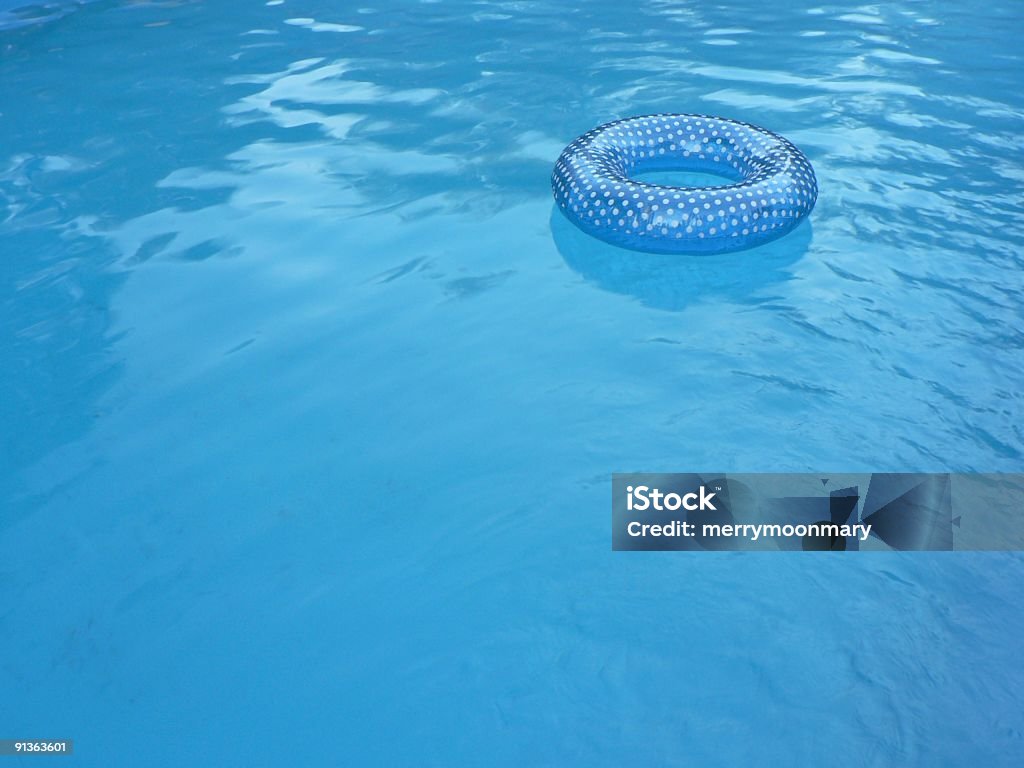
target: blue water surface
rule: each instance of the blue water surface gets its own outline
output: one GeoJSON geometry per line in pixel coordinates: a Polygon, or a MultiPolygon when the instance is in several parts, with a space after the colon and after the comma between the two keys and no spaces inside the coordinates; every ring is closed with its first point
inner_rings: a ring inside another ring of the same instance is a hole
{"type": "Polygon", "coordinates": [[[1024,6],[1015,0],[905,1],[867,5],[744,2],[362,1],[56,3],[28,8],[6,0],[0,21],[0,738],[74,738],[75,756],[50,760],[81,766],[628,766],[683,765],[1016,766],[1024,764],[1024,559],[1018,554],[753,555],[610,552],[610,473],[617,471],[1024,471],[1024,230],[1021,212],[1024,6]],[[554,210],[548,179],[556,155],[572,138],[609,119],[660,111],[714,113],[762,125],[794,141],[814,163],[821,194],[809,222],[775,244],[723,257],[656,256],[608,247],[578,231],[554,210]]]}

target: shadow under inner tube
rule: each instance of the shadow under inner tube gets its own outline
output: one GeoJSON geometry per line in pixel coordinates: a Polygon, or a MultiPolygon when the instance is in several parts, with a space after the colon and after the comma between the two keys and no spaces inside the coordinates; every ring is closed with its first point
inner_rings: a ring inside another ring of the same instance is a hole
{"type": "Polygon", "coordinates": [[[666,311],[679,311],[703,298],[746,303],[773,284],[784,282],[790,278],[789,268],[801,260],[808,250],[813,232],[809,221],[799,227],[792,235],[759,248],[755,257],[749,252],[729,253],[711,257],[682,258],[678,255],[645,253],[627,250],[598,241],[580,231],[560,213],[557,206],[551,207],[550,225],[554,244],[566,264],[587,281],[606,291],[636,298],[645,306],[666,311]]]}

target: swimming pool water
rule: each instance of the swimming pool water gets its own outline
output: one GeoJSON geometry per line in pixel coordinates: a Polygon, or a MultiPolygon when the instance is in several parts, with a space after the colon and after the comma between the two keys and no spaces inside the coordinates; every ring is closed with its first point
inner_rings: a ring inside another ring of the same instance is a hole
{"type": "Polygon", "coordinates": [[[609,494],[612,471],[1024,471],[1024,367],[1020,3],[940,1],[853,5],[555,2],[111,2],[0,9],[0,661],[0,738],[75,738],[74,765],[986,765],[1019,765],[1024,754],[1023,560],[1019,554],[856,555],[631,554],[610,552],[609,494]],[[821,192],[809,223],[769,246],[719,257],[656,256],[609,247],[580,233],[553,208],[550,167],[571,138],[616,117],[665,111],[713,113],[762,125],[791,139],[813,162],[821,192]]]}

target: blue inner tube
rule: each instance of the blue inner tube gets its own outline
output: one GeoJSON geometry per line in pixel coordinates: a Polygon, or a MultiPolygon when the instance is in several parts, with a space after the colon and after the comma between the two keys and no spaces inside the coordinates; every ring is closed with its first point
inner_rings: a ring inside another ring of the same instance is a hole
{"type": "Polygon", "coordinates": [[[701,115],[663,114],[627,118],[599,126],[573,141],[560,155],[552,174],[552,187],[558,207],[578,228],[606,242],[638,250],[665,253],[722,253],[757,246],[791,232],[811,211],[818,195],[814,170],[805,155],[787,139],[748,123],[701,115]],[[633,175],[657,170],[681,170],[713,173],[735,181],[724,186],[686,187],[665,186],[634,180],[633,175]]]}

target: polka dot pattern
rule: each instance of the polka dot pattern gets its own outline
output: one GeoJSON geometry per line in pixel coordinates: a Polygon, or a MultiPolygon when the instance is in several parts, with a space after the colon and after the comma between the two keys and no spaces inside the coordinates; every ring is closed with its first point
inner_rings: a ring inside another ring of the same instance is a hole
{"type": "Polygon", "coordinates": [[[667,253],[720,253],[752,247],[774,240],[795,228],[813,209],[818,192],[814,170],[802,152],[786,139],[752,124],[702,115],[664,114],[622,119],[596,128],[573,141],[561,154],[553,171],[551,180],[555,201],[566,216],[585,232],[613,244],[638,250],[667,253]],[[656,169],[709,172],[729,177],[735,183],[713,187],[671,187],[636,181],[631,176],[656,169]]]}

